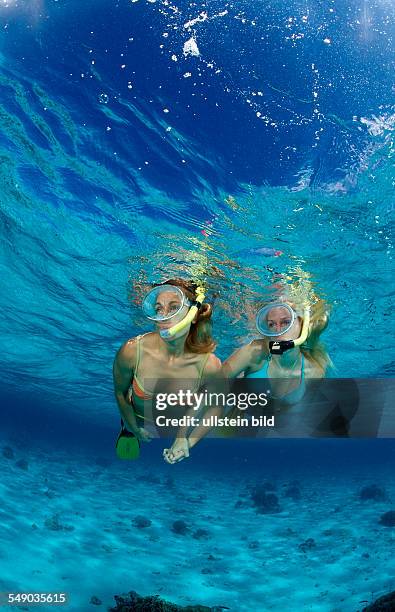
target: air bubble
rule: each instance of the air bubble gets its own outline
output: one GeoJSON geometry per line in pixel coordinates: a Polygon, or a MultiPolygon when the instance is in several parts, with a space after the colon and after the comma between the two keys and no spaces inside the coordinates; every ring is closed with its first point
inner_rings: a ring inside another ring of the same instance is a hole
{"type": "Polygon", "coordinates": [[[184,43],[183,50],[184,56],[191,55],[197,57],[200,55],[200,54],[196,41],[192,36],[189,40],[184,43]]]}
{"type": "Polygon", "coordinates": [[[109,101],[109,96],[107,94],[103,93],[102,92],[99,96],[99,103],[103,104],[107,104],[109,101]]]}

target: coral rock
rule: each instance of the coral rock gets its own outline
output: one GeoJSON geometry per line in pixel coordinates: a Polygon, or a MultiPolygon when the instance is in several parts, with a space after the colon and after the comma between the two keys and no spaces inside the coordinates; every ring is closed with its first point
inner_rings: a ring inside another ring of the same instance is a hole
{"type": "Polygon", "coordinates": [[[278,497],[273,493],[267,493],[267,489],[264,484],[253,489],[252,493],[252,497],[253,503],[258,513],[264,514],[277,513],[281,511],[279,504],[278,497]]]}
{"type": "Polygon", "coordinates": [[[379,524],[380,524],[387,527],[395,527],[395,511],[389,511],[385,513],[380,517],[380,519],[379,524]]]}
{"type": "Polygon", "coordinates": [[[152,524],[151,520],[150,520],[143,516],[139,515],[133,519],[133,524],[136,528],[141,529],[147,528],[148,527],[152,524]]]}
{"type": "Polygon", "coordinates": [[[370,500],[377,501],[385,501],[387,497],[385,491],[380,487],[376,485],[370,485],[362,488],[359,494],[359,498],[364,501],[370,500]]]}
{"type": "Polygon", "coordinates": [[[299,545],[299,549],[303,551],[303,552],[307,552],[307,551],[312,549],[316,547],[316,544],[313,538],[309,538],[299,545]]]}
{"type": "Polygon", "coordinates": [[[4,457],[8,459],[14,459],[15,456],[12,448],[8,446],[6,446],[5,448],[4,446],[2,453],[3,457],[4,457]]]}
{"type": "Polygon", "coordinates": [[[143,597],[132,591],[126,595],[114,596],[117,606],[109,609],[109,612],[221,612],[224,610],[229,610],[229,608],[225,606],[217,606],[211,607],[200,605],[196,605],[180,606],[166,601],[156,596],[151,596],[143,597]]]}
{"type": "Polygon", "coordinates": [[[374,602],[368,606],[364,608],[362,612],[393,612],[395,609],[395,591],[394,591],[379,598],[374,602]]]}
{"type": "Polygon", "coordinates": [[[172,527],[172,531],[177,534],[180,535],[186,535],[190,531],[189,528],[185,522],[181,520],[178,520],[173,523],[172,527]]]}

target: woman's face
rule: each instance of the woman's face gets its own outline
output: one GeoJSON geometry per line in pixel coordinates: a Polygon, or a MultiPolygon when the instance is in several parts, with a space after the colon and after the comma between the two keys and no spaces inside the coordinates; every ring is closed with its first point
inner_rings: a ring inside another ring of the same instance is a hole
{"type": "Polygon", "coordinates": [[[182,304],[182,297],[171,291],[162,291],[157,297],[155,304],[155,312],[160,316],[165,318],[165,320],[160,320],[156,322],[156,326],[159,330],[168,329],[181,321],[185,317],[190,307],[186,304],[182,304]]]}
{"type": "Polygon", "coordinates": [[[291,326],[292,318],[288,308],[277,306],[270,309],[266,317],[266,324],[269,331],[278,334],[275,336],[276,340],[295,340],[300,336],[302,324],[302,320],[301,317],[296,316],[291,326]],[[281,333],[283,329],[285,333],[281,333]]]}

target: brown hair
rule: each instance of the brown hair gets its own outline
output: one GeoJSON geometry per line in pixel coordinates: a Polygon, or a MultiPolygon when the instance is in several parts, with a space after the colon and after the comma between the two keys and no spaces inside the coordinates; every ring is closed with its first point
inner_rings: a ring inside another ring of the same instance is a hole
{"type": "MultiPolygon", "coordinates": [[[[191,324],[190,330],[187,337],[185,345],[189,352],[201,354],[214,352],[216,344],[211,334],[212,330],[212,323],[211,319],[212,313],[212,306],[207,303],[203,303],[199,309],[196,322],[191,324]]],[[[192,302],[196,300],[196,291],[199,285],[192,281],[186,281],[182,279],[171,279],[161,283],[155,284],[154,286],[166,285],[167,284],[179,287],[186,296],[192,302]]]]}

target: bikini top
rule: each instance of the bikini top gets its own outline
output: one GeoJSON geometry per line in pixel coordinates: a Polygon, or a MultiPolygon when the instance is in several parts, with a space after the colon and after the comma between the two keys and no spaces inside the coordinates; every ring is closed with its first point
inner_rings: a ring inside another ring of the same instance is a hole
{"type": "MultiPolygon", "coordinates": [[[[141,354],[141,340],[145,334],[137,337],[137,347],[136,364],[132,381],[128,391],[128,398],[131,402],[133,393],[137,397],[142,400],[151,400],[153,397],[153,393],[144,390],[143,384],[139,379],[138,371],[140,362],[141,354]]],[[[211,353],[207,353],[201,362],[198,367],[198,382],[196,390],[200,387],[203,374],[206,364],[211,353]]]]}
{"type": "MultiPolygon", "coordinates": [[[[305,378],[305,358],[302,353],[301,370],[301,381],[299,387],[295,389],[286,395],[280,398],[282,402],[291,404],[299,402],[303,397],[305,393],[306,389],[305,378]]],[[[268,371],[269,366],[271,359],[270,355],[264,362],[261,368],[257,371],[247,374],[245,378],[269,378],[268,371]]]]}

